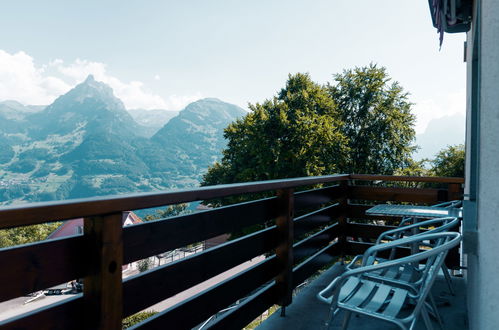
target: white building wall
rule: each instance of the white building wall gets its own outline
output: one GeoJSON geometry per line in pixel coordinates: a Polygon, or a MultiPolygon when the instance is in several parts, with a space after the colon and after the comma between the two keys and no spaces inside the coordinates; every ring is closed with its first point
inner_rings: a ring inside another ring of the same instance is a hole
{"type": "MultiPolygon", "coordinates": [[[[481,0],[481,20],[479,64],[479,109],[478,180],[476,221],[477,235],[477,242],[475,250],[467,255],[468,267],[467,277],[468,283],[468,300],[470,329],[485,330],[499,329],[499,0],[481,0]]],[[[471,70],[470,60],[468,56],[468,69],[471,70]]],[[[474,35],[473,31],[468,35],[469,39],[474,35]]],[[[469,74],[467,83],[471,83],[471,78],[469,74]]],[[[468,168],[467,175],[472,170],[468,168]]],[[[472,42],[467,44],[472,47],[472,42]]]]}

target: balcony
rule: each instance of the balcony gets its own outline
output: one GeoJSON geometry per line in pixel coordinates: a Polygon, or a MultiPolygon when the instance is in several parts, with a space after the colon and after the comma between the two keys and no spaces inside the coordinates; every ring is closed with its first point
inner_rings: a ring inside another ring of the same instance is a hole
{"type": "MultiPolygon", "coordinates": [[[[375,238],[400,218],[367,216],[365,210],[379,202],[430,204],[462,198],[462,178],[406,177],[371,175],[335,175],[215,186],[175,192],[163,192],[17,206],[0,209],[0,229],[74,218],[84,217],[84,234],[0,250],[0,262],[4,266],[0,276],[0,301],[5,301],[82,277],[85,291],[70,298],[0,322],[0,329],[121,329],[123,318],[144,310],[250,260],[259,256],[261,261],[175,304],[136,326],[141,329],[189,329],[197,327],[220,311],[230,307],[228,311],[214,318],[203,328],[218,329],[241,329],[274,305],[286,306],[286,317],[273,316],[262,325],[262,329],[281,328],[292,329],[288,323],[299,310],[310,309],[307,314],[315,320],[325,317],[316,308],[327,310],[327,306],[315,307],[311,292],[342,269],[336,260],[361,253],[370,246],[375,238]],[[269,197],[122,228],[122,212],[187,202],[209,200],[245,195],[259,196],[259,193],[269,197]],[[240,233],[243,229],[257,226],[258,230],[188,257],[124,279],[121,271],[122,265],[202,241],[225,233],[240,233]],[[330,268],[312,284],[293,296],[295,289],[325,268],[330,268]]],[[[460,251],[454,250],[445,260],[450,269],[460,269],[460,251]]],[[[374,325],[367,319],[360,318],[354,322],[366,330],[374,325]]],[[[456,312],[465,313],[459,294],[450,304],[461,308],[456,312]]]]}

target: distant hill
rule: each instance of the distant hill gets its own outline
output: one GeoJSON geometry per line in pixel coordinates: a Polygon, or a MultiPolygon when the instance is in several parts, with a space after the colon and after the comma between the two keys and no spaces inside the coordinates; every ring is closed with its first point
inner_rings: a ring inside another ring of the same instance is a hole
{"type": "Polygon", "coordinates": [[[457,114],[452,116],[447,116],[430,121],[424,133],[416,135],[416,143],[421,148],[414,155],[415,160],[420,160],[424,158],[428,158],[433,159],[438,152],[449,145],[464,144],[465,136],[465,115],[457,114]]]}
{"type": "Polygon", "coordinates": [[[89,76],[86,80],[44,108],[32,108],[13,101],[0,103],[0,204],[72,198],[186,187],[196,185],[202,174],[212,162],[221,156],[220,150],[227,144],[223,138],[223,129],[231,122],[246,113],[241,108],[215,99],[200,100],[189,105],[162,127],[155,128],[158,132],[150,139],[146,130],[152,127],[138,124],[115,95],[111,88],[89,76]]]}
{"type": "Polygon", "coordinates": [[[244,116],[247,112],[235,105],[224,102],[214,98],[207,98],[191,103],[177,116],[173,118],[161,129],[152,137],[152,141],[161,145],[166,150],[168,155],[175,155],[182,160],[184,167],[190,168],[190,170],[198,179],[205,168],[203,164],[211,164],[221,156],[222,149],[226,146],[226,142],[223,137],[223,129],[235,119],[244,116]]]}
{"type": "Polygon", "coordinates": [[[19,120],[23,119],[28,115],[43,110],[46,106],[40,105],[42,106],[30,105],[24,105],[14,100],[9,100],[0,102],[0,115],[5,118],[10,119],[19,120]]]}

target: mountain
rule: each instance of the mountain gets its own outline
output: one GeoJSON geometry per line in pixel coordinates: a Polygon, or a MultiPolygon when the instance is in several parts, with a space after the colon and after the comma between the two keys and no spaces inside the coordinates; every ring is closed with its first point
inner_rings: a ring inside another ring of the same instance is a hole
{"type": "Polygon", "coordinates": [[[213,161],[221,157],[221,150],[225,145],[223,130],[228,124],[246,113],[241,108],[215,99],[205,99],[190,104],[169,121],[151,138],[145,137],[145,127],[136,122],[119,99],[115,97],[111,88],[89,76],[86,80],[44,108],[34,108],[11,101],[0,103],[0,185],[0,204],[84,197],[186,187],[197,185],[202,174],[213,161]]]}
{"type": "Polygon", "coordinates": [[[127,130],[135,131],[140,130],[138,125],[126,110],[121,100],[114,96],[112,89],[104,83],[96,81],[91,74],[85,81],[57,99],[43,110],[29,117],[29,118],[36,127],[34,131],[37,138],[45,137],[51,134],[56,134],[65,135],[87,127],[94,131],[101,130],[105,130],[109,133],[128,137],[127,130]]]}
{"type": "Polygon", "coordinates": [[[152,141],[162,145],[169,155],[173,155],[182,160],[183,166],[190,169],[194,175],[200,178],[200,173],[206,164],[211,164],[215,161],[220,158],[222,149],[226,146],[226,142],[223,136],[223,129],[237,118],[244,116],[247,112],[241,108],[235,105],[227,103],[215,98],[206,98],[192,103],[179,113],[179,115],[173,118],[161,129],[152,137],[152,141]]]}
{"type": "Polygon", "coordinates": [[[416,135],[416,143],[420,148],[414,155],[415,160],[419,160],[426,158],[433,159],[438,152],[449,145],[464,144],[465,136],[465,116],[461,114],[455,114],[455,115],[434,119],[430,121],[424,133],[416,135]]]}
{"type": "Polygon", "coordinates": [[[24,105],[14,100],[8,100],[0,102],[0,116],[7,119],[16,120],[20,120],[24,119],[28,115],[37,112],[41,111],[46,107],[44,106],[28,105],[24,105]]]}

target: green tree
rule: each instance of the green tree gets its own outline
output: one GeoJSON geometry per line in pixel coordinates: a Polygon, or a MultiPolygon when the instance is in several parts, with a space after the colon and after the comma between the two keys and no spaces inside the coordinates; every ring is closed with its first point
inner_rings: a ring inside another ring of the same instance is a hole
{"type": "Polygon", "coordinates": [[[329,93],[338,107],[339,115],[342,122],[341,131],[347,139],[349,153],[345,166],[340,169],[343,173],[393,174],[396,169],[408,166],[415,147],[412,146],[415,136],[414,126],[416,117],[411,113],[411,104],[408,100],[408,95],[397,82],[392,82],[385,69],[374,64],[368,66],[346,70],[341,74],[334,75],[334,83],[328,85],[329,93]]]}
{"type": "Polygon", "coordinates": [[[41,241],[45,239],[63,223],[59,222],[54,222],[52,223],[40,224],[13,228],[5,229],[0,230],[0,248],[30,243],[41,241]]]}
{"type": "Polygon", "coordinates": [[[123,320],[123,329],[126,329],[131,327],[147,319],[156,314],[158,312],[150,310],[152,311],[143,311],[132,315],[124,319],[123,320]]]}
{"type": "MultiPolygon", "coordinates": [[[[411,163],[411,154],[413,150],[415,116],[411,112],[412,104],[408,101],[407,94],[397,82],[392,82],[385,69],[372,64],[366,67],[348,70],[334,76],[334,82],[325,86],[313,82],[308,74],[300,74],[290,75],[285,87],[272,99],[259,103],[249,105],[251,112],[227,127],[224,135],[228,142],[221,161],[213,165],[204,176],[202,185],[206,185],[342,173],[360,173],[393,174],[395,170],[416,165],[411,163]]],[[[215,204],[224,204],[228,201],[215,201],[215,204]]],[[[238,200],[230,199],[228,203],[238,200]]]]}
{"type": "Polygon", "coordinates": [[[465,151],[463,144],[453,146],[449,146],[445,148],[438,152],[434,160],[432,160],[432,166],[431,173],[436,176],[455,177],[464,177],[465,151]]]}
{"type": "Polygon", "coordinates": [[[142,259],[137,262],[137,267],[140,273],[144,272],[152,268],[153,266],[153,261],[149,258],[144,258],[146,259],[142,259]]]}
{"type": "Polygon", "coordinates": [[[432,174],[428,168],[429,168],[429,163],[432,161],[428,159],[423,159],[419,161],[416,161],[411,158],[406,162],[405,166],[394,171],[393,175],[406,176],[431,176],[432,174]]]}
{"type": "Polygon", "coordinates": [[[290,75],[285,87],[273,99],[249,106],[251,110],[249,114],[226,127],[224,135],[228,142],[228,146],[223,152],[223,157],[220,163],[215,163],[204,176],[202,185],[206,185],[307,176],[330,174],[336,173],[343,165],[344,157],[347,153],[345,137],[340,132],[341,122],[338,118],[337,109],[326,88],[312,81],[308,74],[290,75]]]}
{"type": "Polygon", "coordinates": [[[187,209],[189,205],[188,203],[183,203],[181,204],[171,205],[167,207],[163,210],[156,210],[156,214],[149,214],[144,216],[143,219],[145,221],[150,221],[164,218],[176,216],[189,213],[191,212],[187,209]]]}

